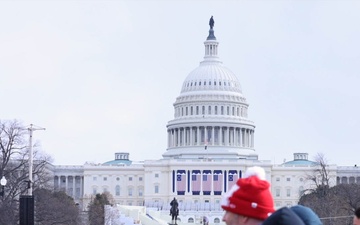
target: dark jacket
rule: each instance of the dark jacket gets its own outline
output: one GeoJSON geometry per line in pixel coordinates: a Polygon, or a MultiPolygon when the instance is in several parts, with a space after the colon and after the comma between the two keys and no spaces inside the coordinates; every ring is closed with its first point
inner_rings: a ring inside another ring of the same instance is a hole
{"type": "Polygon", "coordinates": [[[322,223],[321,221],[315,212],[310,208],[305,206],[299,205],[294,205],[296,206],[292,206],[290,209],[298,215],[306,225],[322,225],[322,223]]]}
{"type": "Polygon", "coordinates": [[[265,220],[262,224],[263,225],[306,225],[301,219],[300,217],[295,214],[292,210],[287,207],[282,207],[284,208],[281,208],[276,211],[265,220]]]}

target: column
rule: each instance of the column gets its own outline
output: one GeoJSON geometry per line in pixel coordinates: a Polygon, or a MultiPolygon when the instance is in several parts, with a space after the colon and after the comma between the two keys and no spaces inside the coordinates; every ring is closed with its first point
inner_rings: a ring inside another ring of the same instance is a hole
{"type": "Polygon", "coordinates": [[[177,146],[180,146],[180,128],[175,129],[177,130],[177,140],[176,143],[177,141],[177,146]]]}
{"type": "Polygon", "coordinates": [[[168,130],[168,148],[171,147],[171,132],[172,131],[168,130]]]}
{"type": "Polygon", "coordinates": [[[229,144],[230,141],[230,137],[229,139],[230,135],[230,129],[229,128],[231,127],[227,127],[227,133],[226,137],[227,135],[226,140],[226,145],[229,146],[230,142],[229,144]]]}
{"type": "Polygon", "coordinates": [[[219,144],[221,147],[222,143],[222,128],[220,125],[219,130],[219,144]]]}
{"type": "Polygon", "coordinates": [[[247,147],[251,146],[250,145],[250,131],[251,130],[247,129],[247,147]]]}
{"type": "Polygon", "coordinates": [[[65,179],[65,193],[69,194],[68,191],[68,177],[66,174],[65,179]]]}
{"type": "Polygon", "coordinates": [[[252,130],[252,137],[251,135],[252,139],[252,146],[250,147],[254,148],[254,130],[252,130]]]}
{"type": "Polygon", "coordinates": [[[84,178],[83,176],[80,176],[79,183],[80,181],[80,198],[84,197],[83,196],[83,189],[84,189],[83,185],[84,181],[83,182],[84,178]]]}
{"type": "Polygon", "coordinates": [[[244,128],[242,131],[243,136],[242,134],[243,145],[241,146],[245,147],[246,145],[246,135],[245,137],[246,133],[246,129],[244,128]]]}
{"type": "Polygon", "coordinates": [[[238,131],[237,133],[238,128],[234,127],[234,145],[237,146],[238,146],[238,131]]]}
{"type": "Polygon", "coordinates": [[[212,127],[212,140],[211,143],[213,147],[215,144],[215,127],[212,127]]]}
{"type": "Polygon", "coordinates": [[[183,139],[182,146],[186,146],[186,141],[185,143],[186,139],[186,127],[184,127],[183,130],[183,139]]]}
{"type": "Polygon", "coordinates": [[[73,191],[72,196],[75,200],[76,193],[75,184],[75,180],[76,176],[72,176],[73,178],[73,191]]]}
{"type": "Polygon", "coordinates": [[[242,133],[241,130],[242,129],[240,126],[239,131],[239,145],[240,147],[242,143],[241,138],[242,133]]]}
{"type": "Polygon", "coordinates": [[[190,146],[194,145],[193,144],[193,129],[194,128],[190,127],[190,146]]]}
{"type": "Polygon", "coordinates": [[[200,145],[200,139],[201,141],[200,132],[200,127],[197,127],[197,145],[200,145]]]}
{"type": "Polygon", "coordinates": [[[174,129],[172,129],[173,145],[171,146],[175,147],[176,145],[176,130],[174,129]]]}
{"type": "Polygon", "coordinates": [[[207,126],[204,126],[204,137],[205,141],[204,139],[204,144],[207,145],[208,143],[208,139],[207,126]]]}

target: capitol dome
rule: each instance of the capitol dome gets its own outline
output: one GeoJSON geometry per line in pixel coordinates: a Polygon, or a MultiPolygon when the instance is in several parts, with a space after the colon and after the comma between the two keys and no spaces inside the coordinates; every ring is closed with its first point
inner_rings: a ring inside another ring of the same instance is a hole
{"type": "Polygon", "coordinates": [[[163,155],[164,158],[197,158],[208,157],[213,159],[226,158],[233,158],[254,159],[258,158],[254,148],[254,136],[255,126],[253,122],[248,119],[248,103],[243,95],[240,83],[236,75],[230,70],[223,65],[218,56],[218,47],[219,43],[216,39],[213,28],[211,27],[207,38],[204,43],[205,47],[205,55],[199,66],[189,73],[183,83],[180,94],[176,99],[174,106],[174,119],[168,122],[167,128],[168,136],[168,143],[167,150],[163,155]]]}
{"type": "Polygon", "coordinates": [[[223,66],[221,62],[214,62],[210,63],[203,61],[200,66],[193,70],[187,77],[183,83],[183,86],[181,92],[182,94],[186,94],[193,91],[201,91],[205,90],[207,91],[211,90],[218,91],[228,91],[235,92],[240,95],[242,95],[241,86],[235,74],[227,68],[223,66]]]}

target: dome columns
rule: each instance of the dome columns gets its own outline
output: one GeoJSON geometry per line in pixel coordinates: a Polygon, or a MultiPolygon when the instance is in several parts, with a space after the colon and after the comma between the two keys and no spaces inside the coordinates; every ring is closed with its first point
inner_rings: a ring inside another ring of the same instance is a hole
{"type": "Polygon", "coordinates": [[[189,126],[173,128],[168,128],[168,148],[185,147],[208,146],[231,146],[247,148],[254,148],[254,129],[252,128],[235,127],[229,126],[206,126],[189,126]]]}

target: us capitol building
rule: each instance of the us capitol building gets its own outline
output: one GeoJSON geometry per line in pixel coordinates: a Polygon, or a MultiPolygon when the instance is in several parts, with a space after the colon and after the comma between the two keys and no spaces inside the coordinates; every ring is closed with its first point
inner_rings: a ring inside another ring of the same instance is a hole
{"type": "MultiPolygon", "coordinates": [[[[213,24],[210,24],[209,33],[204,43],[205,51],[204,59],[185,79],[181,87],[181,91],[174,104],[174,118],[168,122],[166,129],[167,135],[167,149],[159,160],[147,160],[140,162],[132,162],[128,152],[116,152],[114,160],[99,164],[87,164],[79,166],[54,166],[54,190],[62,190],[75,199],[85,210],[88,204],[97,193],[109,192],[117,204],[154,207],[160,210],[169,210],[169,202],[175,197],[179,200],[180,211],[221,211],[220,202],[222,196],[236,181],[249,166],[260,166],[264,168],[270,183],[276,207],[296,205],[302,192],[311,187],[312,183],[305,178],[317,168],[317,163],[309,160],[307,153],[294,153],[294,160],[275,165],[268,161],[260,161],[254,147],[255,124],[248,116],[248,109],[249,105],[242,91],[239,80],[235,74],[223,65],[219,58],[219,43],[214,34],[213,24]]],[[[334,165],[329,165],[330,178],[331,186],[340,183],[360,183],[360,177],[357,166],[341,167],[334,165]]],[[[179,216],[182,221],[187,220],[181,212],[179,216]]],[[[212,222],[218,222],[221,218],[215,217],[212,222]]]]}

